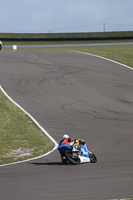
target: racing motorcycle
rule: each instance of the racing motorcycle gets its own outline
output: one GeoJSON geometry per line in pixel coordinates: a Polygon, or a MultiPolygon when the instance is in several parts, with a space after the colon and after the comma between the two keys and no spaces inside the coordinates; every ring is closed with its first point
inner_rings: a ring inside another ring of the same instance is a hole
{"type": "Polygon", "coordinates": [[[67,144],[63,144],[59,145],[58,150],[60,152],[61,158],[63,164],[67,164],[68,162],[74,165],[77,165],[81,163],[96,163],[97,161],[97,159],[95,155],[88,149],[85,141],[80,139],[78,139],[78,145],[75,143],[71,146],[67,144]]]}

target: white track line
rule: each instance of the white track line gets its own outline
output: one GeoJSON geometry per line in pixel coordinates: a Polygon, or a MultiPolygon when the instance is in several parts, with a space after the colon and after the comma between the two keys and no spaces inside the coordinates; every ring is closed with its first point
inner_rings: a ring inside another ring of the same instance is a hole
{"type": "Polygon", "coordinates": [[[133,68],[126,65],[113,60],[100,56],[93,54],[83,52],[77,51],[71,51],[70,49],[70,52],[79,53],[88,55],[92,56],[106,60],[114,63],[120,65],[129,69],[133,70],[133,68]]]}
{"type": "Polygon", "coordinates": [[[6,97],[11,101],[24,112],[25,112],[25,113],[37,126],[54,144],[54,148],[48,152],[40,156],[29,159],[24,160],[16,162],[6,164],[0,165],[0,167],[5,166],[14,165],[12,164],[17,164],[33,160],[46,156],[51,153],[55,150],[57,149],[58,145],[58,143],[53,139],[55,138],[52,138],[49,134],[36,120],[25,110],[10,97],[5,91],[2,87],[0,84],[0,90],[6,95],[4,96],[8,96],[6,97]]]}

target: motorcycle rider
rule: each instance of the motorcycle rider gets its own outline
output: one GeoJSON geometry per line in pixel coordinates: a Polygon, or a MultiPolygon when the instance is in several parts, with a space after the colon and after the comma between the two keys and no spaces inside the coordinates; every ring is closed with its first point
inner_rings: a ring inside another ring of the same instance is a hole
{"type": "Polygon", "coordinates": [[[67,144],[71,146],[73,145],[75,140],[72,138],[72,139],[66,134],[62,136],[62,140],[60,141],[59,145],[63,144],[67,144]]]}
{"type": "Polygon", "coordinates": [[[79,145],[79,142],[83,144],[85,144],[85,141],[80,139],[73,139],[72,137],[72,140],[69,136],[69,135],[66,134],[62,136],[62,140],[60,141],[59,145],[64,144],[68,144],[70,146],[74,146],[72,145],[76,144],[78,148],[79,145]]]}

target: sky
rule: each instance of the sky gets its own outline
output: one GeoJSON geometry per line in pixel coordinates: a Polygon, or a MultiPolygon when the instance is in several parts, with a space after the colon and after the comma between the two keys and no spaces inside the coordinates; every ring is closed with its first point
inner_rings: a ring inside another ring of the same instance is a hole
{"type": "Polygon", "coordinates": [[[133,30],[133,0],[1,0],[0,23],[0,34],[5,32],[9,33],[51,33],[74,32],[84,32],[123,31],[128,31],[133,30]]]}

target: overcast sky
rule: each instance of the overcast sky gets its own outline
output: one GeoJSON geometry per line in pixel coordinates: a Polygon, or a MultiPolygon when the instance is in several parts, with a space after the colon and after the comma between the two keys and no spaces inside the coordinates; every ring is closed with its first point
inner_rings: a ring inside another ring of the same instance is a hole
{"type": "Polygon", "coordinates": [[[92,32],[104,31],[116,31],[133,30],[133,0],[1,0],[0,23],[0,32],[34,32],[67,32],[92,32]]]}

